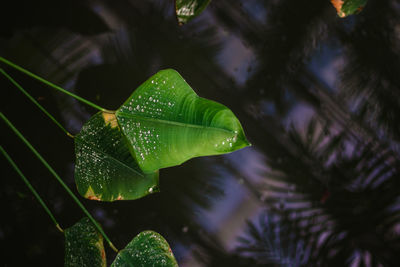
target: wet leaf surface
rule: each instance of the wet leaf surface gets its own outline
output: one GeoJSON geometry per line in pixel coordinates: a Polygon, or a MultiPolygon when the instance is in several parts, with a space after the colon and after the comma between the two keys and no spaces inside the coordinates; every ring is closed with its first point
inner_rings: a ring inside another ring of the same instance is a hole
{"type": "Polygon", "coordinates": [[[194,157],[229,153],[249,145],[240,123],[231,110],[219,103],[199,97],[180,75],[172,69],[168,69],[159,72],[142,84],[116,112],[116,116],[123,132],[132,146],[133,151],[139,165],[144,172],[151,172],[163,168],[178,165],[194,157]]]}
{"type": "Polygon", "coordinates": [[[178,265],[170,248],[166,240],[159,234],[155,232],[151,231],[144,231],[139,234],[122,250],[118,254],[111,267],[132,266],[139,267],[177,267],[178,265]]]}
{"type": "Polygon", "coordinates": [[[106,259],[103,242],[103,238],[100,233],[98,233],[95,227],[89,218],[85,217],[77,223],[64,231],[65,237],[65,267],[78,267],[76,266],[85,267],[106,267],[106,259]]]}
{"type": "Polygon", "coordinates": [[[158,172],[144,173],[141,170],[129,150],[129,144],[121,132],[114,114],[110,113],[98,112],[83,126],[80,132],[75,138],[75,150],[76,156],[75,179],[79,193],[83,196],[90,199],[103,201],[126,200],[136,199],[144,196],[150,193],[158,191],[158,172]]]}
{"type": "Polygon", "coordinates": [[[175,3],[175,7],[178,20],[179,24],[184,24],[188,22],[200,14],[207,6],[210,2],[212,0],[176,0],[175,3]]]}

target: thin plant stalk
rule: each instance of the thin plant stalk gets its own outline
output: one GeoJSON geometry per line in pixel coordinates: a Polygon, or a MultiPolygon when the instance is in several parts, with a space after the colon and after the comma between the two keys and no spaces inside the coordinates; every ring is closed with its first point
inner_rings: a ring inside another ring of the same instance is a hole
{"type": "Polygon", "coordinates": [[[72,198],[76,203],[89,218],[93,223],[97,229],[102,235],[109,245],[114,251],[118,252],[118,250],[113,244],[108,237],[104,232],[100,226],[84,206],[74,194],[63,181],[60,177],[55,171],[40,154],[31,144],[15,127],[6,117],[1,111],[0,113],[0,117],[13,131],[25,144],[35,155],[50,172],[62,186],[72,198]]]}
{"type": "Polygon", "coordinates": [[[0,57],[0,61],[9,66],[31,77],[53,88],[78,100],[96,109],[104,112],[113,113],[113,111],[108,110],[101,107],[85,99],[66,90],[62,88],[31,72],[13,63],[2,57],[0,57]]]}
{"type": "Polygon", "coordinates": [[[41,110],[65,133],[69,136],[73,138],[74,136],[65,129],[51,114],[30,95],[27,91],[23,89],[23,87],[19,84],[9,75],[1,68],[0,69],[0,73],[1,73],[14,85],[26,96],[41,110]]]}
{"type": "Polygon", "coordinates": [[[26,185],[36,198],[54,223],[56,227],[60,232],[64,232],[57,221],[54,216],[49,209],[40,196],[29,181],[18,167],[16,164],[9,155],[3,148],[4,147],[0,146],[0,150],[3,155],[18,174],[24,182],[26,185]]]}

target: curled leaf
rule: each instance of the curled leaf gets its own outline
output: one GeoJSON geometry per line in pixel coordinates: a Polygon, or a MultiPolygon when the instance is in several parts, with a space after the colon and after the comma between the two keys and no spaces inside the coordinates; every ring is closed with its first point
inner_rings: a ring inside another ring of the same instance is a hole
{"type": "Polygon", "coordinates": [[[232,111],[223,105],[207,99],[199,97],[176,71],[169,69],[158,72],[138,88],[116,112],[98,112],[83,126],[79,134],[75,138],[75,150],[76,154],[75,177],[78,190],[81,195],[89,199],[103,201],[126,200],[136,199],[158,191],[158,169],[178,165],[194,157],[224,154],[240,149],[249,145],[240,123],[232,111]]]}
{"type": "Polygon", "coordinates": [[[180,75],[172,69],[168,69],[159,72],[142,84],[116,112],[116,116],[124,134],[131,145],[132,150],[139,165],[144,172],[151,172],[163,168],[178,165],[194,157],[228,153],[250,145],[244,134],[241,124],[231,110],[219,103],[199,97],[180,75]]]}

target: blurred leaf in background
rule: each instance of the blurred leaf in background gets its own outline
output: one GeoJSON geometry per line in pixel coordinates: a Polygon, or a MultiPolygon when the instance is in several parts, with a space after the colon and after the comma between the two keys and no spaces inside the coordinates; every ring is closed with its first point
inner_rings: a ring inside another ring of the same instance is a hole
{"type": "Polygon", "coordinates": [[[367,0],[331,0],[333,6],[336,8],[338,16],[343,18],[350,15],[355,14],[359,12],[363,9],[367,2],[367,0]]]}
{"type": "Polygon", "coordinates": [[[74,0],[68,1],[60,1],[56,3],[53,1],[46,0],[35,3],[28,0],[19,0],[15,1],[3,1],[2,10],[6,10],[9,16],[3,16],[0,20],[0,36],[7,37],[11,37],[16,31],[24,29],[30,29],[36,27],[49,27],[54,29],[61,28],[68,29],[74,32],[84,35],[93,35],[109,31],[110,29],[100,16],[94,12],[87,2],[74,0]]]}
{"type": "Polygon", "coordinates": [[[179,24],[182,25],[189,22],[191,20],[200,14],[207,6],[209,4],[211,0],[175,0],[175,9],[179,24]]]}

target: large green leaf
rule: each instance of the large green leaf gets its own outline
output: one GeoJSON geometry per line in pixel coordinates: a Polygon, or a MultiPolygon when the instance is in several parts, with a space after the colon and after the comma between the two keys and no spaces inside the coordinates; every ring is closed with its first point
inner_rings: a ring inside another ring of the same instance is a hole
{"type": "Polygon", "coordinates": [[[179,24],[183,24],[186,23],[201,13],[207,6],[210,2],[212,0],[176,0],[175,3],[176,14],[178,19],[179,24]]]}
{"type": "Polygon", "coordinates": [[[137,267],[177,267],[178,265],[170,248],[166,240],[159,234],[155,232],[151,231],[144,231],[139,234],[122,250],[118,254],[111,266],[112,267],[132,266],[137,267]]]}
{"type": "Polygon", "coordinates": [[[360,12],[367,2],[367,0],[331,0],[332,3],[336,9],[339,16],[343,18],[344,17],[360,12]]]}
{"type": "Polygon", "coordinates": [[[80,132],[75,138],[76,166],[75,164],[75,179],[79,193],[86,198],[103,201],[126,200],[136,199],[144,196],[150,193],[158,191],[158,171],[149,173],[143,173],[132,156],[129,147],[130,145],[121,132],[114,113],[97,112],[83,127],[80,132]]]}
{"type": "Polygon", "coordinates": [[[200,156],[221,154],[231,152],[249,145],[240,123],[231,110],[219,103],[199,97],[176,71],[170,69],[159,72],[142,84],[116,112],[116,116],[124,134],[132,146],[132,150],[139,165],[144,172],[151,172],[166,167],[178,165],[191,158],[200,156]]]}
{"type": "Polygon", "coordinates": [[[103,237],[97,231],[95,227],[89,218],[85,217],[77,223],[64,231],[65,237],[65,267],[106,267],[106,259],[105,252],[103,244],[103,237]]]}

